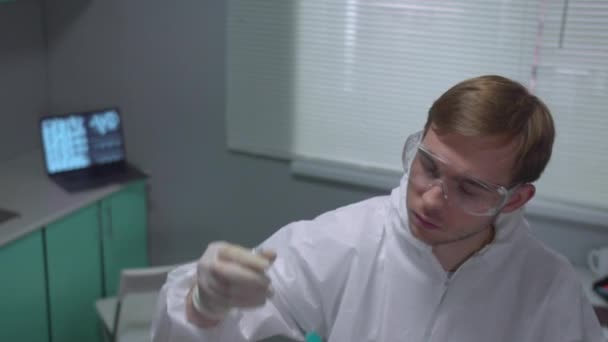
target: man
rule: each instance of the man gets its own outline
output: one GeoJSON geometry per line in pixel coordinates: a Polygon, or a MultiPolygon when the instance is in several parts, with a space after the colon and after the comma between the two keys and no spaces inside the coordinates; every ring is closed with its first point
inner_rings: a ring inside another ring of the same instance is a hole
{"type": "Polygon", "coordinates": [[[254,251],[226,243],[211,243],[197,264],[185,265],[171,273],[161,293],[157,316],[152,332],[155,341],[253,341],[280,334],[301,341],[307,331],[316,331],[327,341],[337,342],[366,341],[484,341],[602,341],[601,330],[573,269],[564,258],[549,250],[532,237],[523,215],[523,206],[535,195],[534,185],[550,159],[554,136],[553,122],[548,108],[520,84],[499,76],[483,76],[458,83],[442,95],[431,107],[424,130],[407,138],[403,154],[405,173],[400,185],[388,196],[374,198],[326,213],[311,221],[295,222],[282,228],[254,251]]]}

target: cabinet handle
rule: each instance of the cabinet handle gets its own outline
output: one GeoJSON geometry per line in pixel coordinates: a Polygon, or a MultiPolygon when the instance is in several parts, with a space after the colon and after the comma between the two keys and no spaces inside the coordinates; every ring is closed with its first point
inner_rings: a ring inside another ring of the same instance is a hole
{"type": "Polygon", "coordinates": [[[107,232],[108,230],[108,237],[109,239],[113,239],[113,225],[112,212],[110,204],[109,203],[106,207],[106,216],[108,219],[107,232]]]}

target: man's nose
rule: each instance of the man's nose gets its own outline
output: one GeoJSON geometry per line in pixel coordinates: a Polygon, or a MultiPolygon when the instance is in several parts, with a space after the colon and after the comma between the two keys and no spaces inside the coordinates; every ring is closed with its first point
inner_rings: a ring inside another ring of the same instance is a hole
{"type": "Polygon", "coordinates": [[[426,190],[422,195],[423,202],[426,210],[434,210],[441,209],[445,205],[447,198],[447,194],[445,190],[445,186],[443,182],[438,180],[428,185],[426,190]]]}

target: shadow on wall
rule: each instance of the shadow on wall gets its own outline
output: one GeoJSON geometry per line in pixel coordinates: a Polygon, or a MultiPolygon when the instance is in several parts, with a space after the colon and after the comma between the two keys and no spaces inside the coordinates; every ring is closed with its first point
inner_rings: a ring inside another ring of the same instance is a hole
{"type": "Polygon", "coordinates": [[[0,128],[0,135],[2,139],[0,146],[0,162],[12,158],[37,146],[38,140],[36,133],[37,116],[46,110],[48,100],[47,87],[46,50],[43,23],[43,10],[41,0],[21,0],[12,2],[0,2],[0,91],[0,106],[1,114],[4,120],[0,128]]]}
{"type": "Polygon", "coordinates": [[[42,43],[41,38],[41,33],[39,29],[43,10],[38,0],[27,0],[26,1],[6,2],[0,1],[0,48],[1,52],[0,59],[4,66],[9,60],[17,59],[26,56],[38,55],[40,46],[37,43],[42,43]]]}
{"type": "Polygon", "coordinates": [[[49,111],[53,113],[61,113],[108,107],[116,105],[120,106],[124,90],[122,74],[124,70],[124,43],[123,34],[127,13],[122,12],[121,1],[65,0],[42,0],[46,4],[44,9],[46,30],[49,72],[49,111]]]}
{"type": "Polygon", "coordinates": [[[92,0],[40,0],[43,4],[43,9],[46,20],[52,20],[52,22],[46,22],[47,29],[52,28],[52,30],[47,36],[49,46],[52,46],[56,42],[57,38],[68,32],[70,28],[83,14],[91,6],[92,0]],[[56,11],[55,8],[60,8],[60,11],[56,11]],[[50,15],[51,11],[53,15],[50,15]]]}

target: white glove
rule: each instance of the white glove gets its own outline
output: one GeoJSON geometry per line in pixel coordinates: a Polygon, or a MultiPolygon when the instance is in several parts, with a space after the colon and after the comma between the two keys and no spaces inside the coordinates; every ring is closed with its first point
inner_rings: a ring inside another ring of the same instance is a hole
{"type": "Polygon", "coordinates": [[[192,294],[192,303],[195,309],[205,317],[209,319],[221,319],[228,312],[231,307],[254,307],[263,305],[268,297],[272,293],[269,277],[264,273],[271,265],[276,257],[275,253],[271,251],[257,251],[224,242],[214,242],[209,245],[197,264],[197,281],[192,294]]]}

